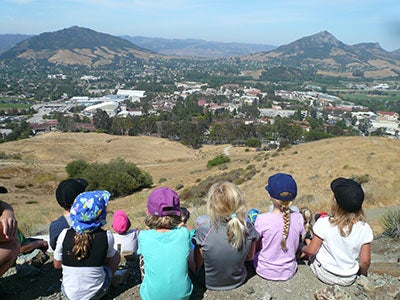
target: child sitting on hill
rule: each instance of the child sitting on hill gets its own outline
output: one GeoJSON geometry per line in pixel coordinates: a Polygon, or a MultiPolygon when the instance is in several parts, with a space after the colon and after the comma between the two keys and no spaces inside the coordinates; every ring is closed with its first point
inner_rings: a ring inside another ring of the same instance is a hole
{"type": "Polygon", "coordinates": [[[282,173],[278,173],[269,177],[267,186],[265,187],[272,202],[274,207],[272,211],[258,215],[255,224],[255,228],[260,235],[259,250],[256,254],[254,260],[254,264],[257,274],[265,279],[277,281],[285,281],[293,277],[297,270],[296,252],[297,252],[301,236],[305,234],[302,215],[297,211],[291,210],[291,205],[297,194],[297,184],[291,175],[282,173]]]}
{"type": "Polygon", "coordinates": [[[125,252],[129,252],[136,253],[138,245],[138,241],[137,239],[138,233],[138,229],[130,229],[131,223],[125,211],[121,210],[114,211],[112,227],[116,233],[114,236],[114,248],[121,253],[125,252]]]}
{"type": "Polygon", "coordinates": [[[162,187],[153,190],[148,198],[147,209],[145,223],[148,228],[147,230],[141,230],[138,236],[138,249],[137,253],[142,255],[142,263],[144,263],[144,275],[142,283],[140,287],[140,295],[143,300],[152,299],[189,299],[193,288],[188,272],[188,261],[190,246],[189,230],[184,226],[180,226],[182,222],[181,215],[180,201],[177,193],[171,189],[166,187],[162,187]]]}
{"type": "Polygon", "coordinates": [[[72,223],[72,228],[63,230],[59,236],[54,254],[54,259],[53,263],[55,268],[62,268],[63,275],[61,288],[63,295],[72,300],[79,299],[100,299],[106,294],[111,284],[112,276],[115,272],[118,266],[120,259],[120,254],[113,248],[114,242],[113,235],[110,231],[106,231],[101,228],[106,224],[106,208],[110,195],[109,191],[93,191],[91,192],[85,192],[78,195],[70,210],[70,215],[72,223]]]}
{"type": "Polygon", "coordinates": [[[364,200],[364,192],[360,184],[351,179],[337,178],[331,182],[331,189],[334,194],[331,211],[331,216],[318,218],[313,227],[314,236],[309,245],[305,246],[303,250],[306,254],[312,256],[310,266],[314,274],[324,283],[341,285],[345,286],[353,284],[357,278],[357,275],[366,275],[370,264],[370,244],[373,239],[373,233],[370,227],[367,223],[362,208],[362,204],[364,200]]]}
{"type": "Polygon", "coordinates": [[[247,269],[245,265],[245,261],[253,259],[255,248],[255,242],[258,238],[258,234],[250,223],[246,222],[247,209],[243,194],[237,186],[230,182],[217,182],[212,185],[208,191],[207,204],[207,212],[210,220],[204,219],[204,222],[197,229],[194,237],[195,249],[195,260],[197,267],[201,267],[204,262],[205,278],[205,284],[208,289],[217,290],[226,290],[233,289],[243,284],[247,278],[247,269]]]}
{"type": "Polygon", "coordinates": [[[55,193],[56,199],[59,205],[64,209],[64,213],[56,220],[52,221],[49,227],[49,239],[50,247],[54,250],[56,247],[56,242],[60,234],[63,229],[70,228],[71,224],[70,215],[70,209],[75,199],[80,193],[84,192],[89,183],[86,180],[81,178],[70,178],[60,182],[57,188],[55,193]]]}

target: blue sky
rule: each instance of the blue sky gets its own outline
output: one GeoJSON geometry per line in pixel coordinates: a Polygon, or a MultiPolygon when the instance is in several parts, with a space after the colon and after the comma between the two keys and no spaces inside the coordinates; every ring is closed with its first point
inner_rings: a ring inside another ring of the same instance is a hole
{"type": "Polygon", "coordinates": [[[333,34],[338,40],[350,45],[365,42],[377,42],[386,50],[391,51],[400,48],[400,0],[0,0],[0,34],[12,33],[37,34],[58,30],[76,25],[112,35],[122,35],[173,38],[194,38],[212,41],[258,43],[280,46],[289,43],[297,39],[326,30],[333,34]]]}

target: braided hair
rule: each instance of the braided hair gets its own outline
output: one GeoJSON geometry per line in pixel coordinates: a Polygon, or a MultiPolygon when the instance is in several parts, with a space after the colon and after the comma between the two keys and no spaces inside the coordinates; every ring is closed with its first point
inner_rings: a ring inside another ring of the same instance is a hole
{"type": "Polygon", "coordinates": [[[283,215],[283,230],[282,234],[281,247],[284,251],[288,250],[286,243],[287,238],[289,233],[290,223],[290,214],[291,212],[290,207],[292,203],[292,201],[284,201],[271,198],[271,199],[274,204],[274,206],[279,208],[283,215]]]}

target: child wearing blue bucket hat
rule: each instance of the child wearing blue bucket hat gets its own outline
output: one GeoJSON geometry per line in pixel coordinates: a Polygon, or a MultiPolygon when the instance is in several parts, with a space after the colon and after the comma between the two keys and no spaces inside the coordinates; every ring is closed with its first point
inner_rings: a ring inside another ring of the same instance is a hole
{"type": "Polygon", "coordinates": [[[277,173],[269,177],[267,186],[265,188],[273,204],[272,211],[258,215],[254,225],[260,236],[259,244],[259,248],[254,258],[254,266],[257,274],[265,279],[275,281],[285,281],[293,277],[297,269],[296,253],[298,249],[300,237],[305,234],[303,216],[297,211],[292,209],[292,203],[297,195],[297,185],[294,179],[290,174],[281,173],[277,173]]]}
{"type": "Polygon", "coordinates": [[[63,294],[66,298],[71,300],[78,299],[99,299],[105,295],[110,287],[112,276],[115,272],[118,266],[120,259],[120,254],[113,248],[114,242],[113,235],[110,231],[101,229],[106,223],[106,207],[111,194],[107,191],[100,190],[96,191],[84,192],[77,196],[70,210],[70,215],[72,224],[72,228],[63,230],[57,240],[56,248],[54,252],[54,268],[62,268],[63,276],[61,288],[63,294]]]}

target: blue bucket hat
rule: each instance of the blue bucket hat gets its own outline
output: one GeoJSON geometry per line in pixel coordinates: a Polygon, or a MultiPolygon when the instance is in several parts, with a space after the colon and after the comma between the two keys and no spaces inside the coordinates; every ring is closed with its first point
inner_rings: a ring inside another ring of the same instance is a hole
{"type": "Polygon", "coordinates": [[[290,201],[294,199],[297,195],[297,185],[295,181],[291,175],[283,173],[277,173],[268,178],[268,184],[265,188],[268,192],[272,198],[279,200],[286,201],[290,201]]]}
{"type": "Polygon", "coordinates": [[[72,224],[73,229],[80,234],[85,233],[89,233],[94,231],[100,228],[106,224],[106,207],[108,203],[110,196],[110,192],[103,190],[84,192],[78,195],[72,205],[70,212],[70,216],[72,224]]]}

